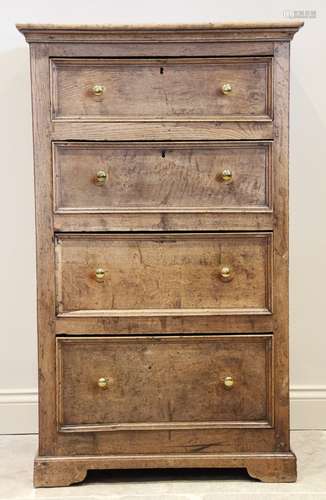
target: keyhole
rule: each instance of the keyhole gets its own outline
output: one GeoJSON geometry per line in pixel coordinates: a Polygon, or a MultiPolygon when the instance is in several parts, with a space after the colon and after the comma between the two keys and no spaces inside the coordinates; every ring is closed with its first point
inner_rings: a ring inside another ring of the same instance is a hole
{"type": "Polygon", "coordinates": [[[161,154],[162,158],[165,158],[165,153],[166,155],[165,151],[162,151],[161,154]]]}
{"type": "Polygon", "coordinates": [[[164,72],[164,68],[162,67],[160,67],[160,74],[163,74],[164,72]]]}

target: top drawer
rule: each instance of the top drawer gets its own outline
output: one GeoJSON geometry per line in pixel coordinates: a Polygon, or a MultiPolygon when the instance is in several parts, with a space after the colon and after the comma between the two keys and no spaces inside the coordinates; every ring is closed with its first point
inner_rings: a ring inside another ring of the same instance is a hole
{"type": "Polygon", "coordinates": [[[209,121],[230,120],[241,121],[270,120],[272,116],[272,57],[245,57],[237,58],[222,58],[121,59],[51,58],[52,118],[65,120],[114,121],[209,121]]]}

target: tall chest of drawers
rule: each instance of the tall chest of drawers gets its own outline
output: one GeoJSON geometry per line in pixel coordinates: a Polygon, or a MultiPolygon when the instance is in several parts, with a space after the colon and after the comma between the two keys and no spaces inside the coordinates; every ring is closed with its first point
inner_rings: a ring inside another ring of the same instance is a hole
{"type": "Polygon", "coordinates": [[[161,26],[84,26],[18,25],[30,44],[33,112],[37,247],[39,374],[39,451],[35,460],[34,479],[35,486],[67,485],[82,480],[89,469],[207,467],[243,467],[254,477],[266,481],[295,481],[296,461],[289,444],[288,353],[288,110],[290,41],[302,22],[161,26]]]}

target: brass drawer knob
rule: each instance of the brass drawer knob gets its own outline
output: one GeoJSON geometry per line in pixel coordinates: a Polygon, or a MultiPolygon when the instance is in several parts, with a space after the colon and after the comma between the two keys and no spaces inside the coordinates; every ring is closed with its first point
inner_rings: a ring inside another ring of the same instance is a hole
{"type": "Polygon", "coordinates": [[[227,282],[232,280],[233,278],[233,271],[231,266],[227,265],[221,265],[219,271],[219,277],[221,281],[223,281],[227,282]]]}
{"type": "Polygon", "coordinates": [[[105,275],[105,270],[101,268],[97,268],[95,272],[95,278],[97,282],[102,283],[104,281],[105,275]]]}
{"type": "Polygon", "coordinates": [[[95,184],[98,186],[102,186],[106,183],[108,179],[108,175],[107,172],[103,171],[104,170],[100,170],[96,173],[95,180],[95,184]]]}
{"type": "Polygon", "coordinates": [[[105,377],[100,377],[98,380],[97,384],[99,388],[102,388],[100,389],[104,390],[108,389],[108,379],[105,377]]]}
{"type": "Polygon", "coordinates": [[[221,179],[224,183],[228,183],[232,182],[233,178],[233,175],[231,170],[229,169],[224,169],[221,174],[221,179]]]}
{"type": "Polygon", "coordinates": [[[221,89],[223,94],[225,95],[229,95],[232,91],[232,85],[230,83],[226,83],[222,85],[221,89]]]}
{"type": "Polygon", "coordinates": [[[101,96],[103,95],[105,90],[105,86],[104,85],[96,84],[92,87],[92,91],[95,96],[101,96]]]}
{"type": "Polygon", "coordinates": [[[233,388],[234,384],[234,380],[232,376],[226,376],[224,379],[224,388],[229,390],[233,388]]]}

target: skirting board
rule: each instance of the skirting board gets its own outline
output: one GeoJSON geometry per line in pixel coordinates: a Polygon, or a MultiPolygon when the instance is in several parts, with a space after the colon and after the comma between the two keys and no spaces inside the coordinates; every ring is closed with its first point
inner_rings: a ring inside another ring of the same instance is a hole
{"type": "MultiPolygon", "coordinates": [[[[37,411],[37,391],[32,389],[22,389],[14,390],[6,389],[0,391],[0,434],[20,434],[37,433],[38,422],[37,411]]],[[[326,429],[326,386],[314,386],[298,385],[291,387],[290,395],[291,405],[291,430],[308,429],[326,429]]]]}
{"type": "Polygon", "coordinates": [[[38,432],[38,410],[37,406],[38,398],[37,391],[32,389],[18,389],[14,390],[10,389],[0,389],[0,434],[29,434],[38,432]]]}

